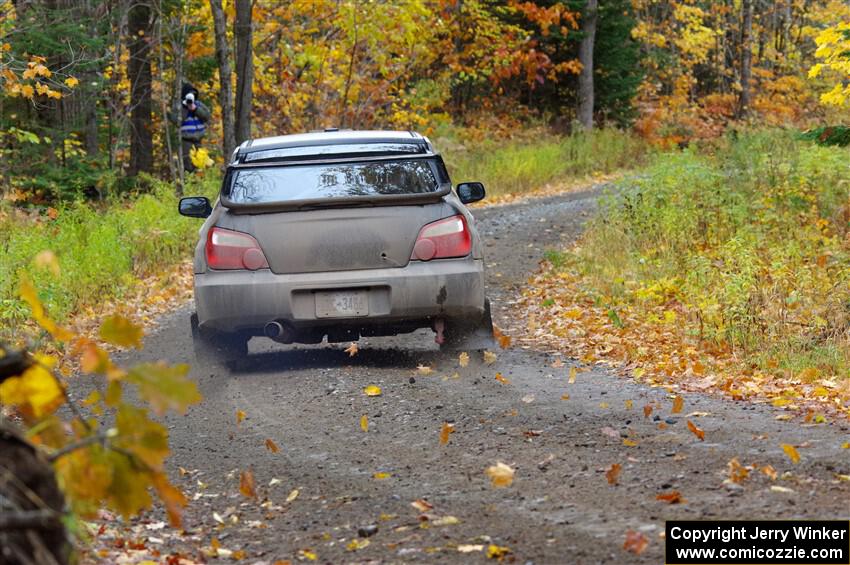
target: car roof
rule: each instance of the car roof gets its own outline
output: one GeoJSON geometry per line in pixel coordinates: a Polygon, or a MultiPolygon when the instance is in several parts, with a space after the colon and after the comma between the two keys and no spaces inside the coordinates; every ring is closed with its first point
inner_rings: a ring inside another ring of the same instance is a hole
{"type": "Polygon", "coordinates": [[[263,160],[316,159],[328,158],[332,155],[380,154],[417,153],[433,154],[434,150],[427,137],[412,131],[372,130],[326,130],[319,132],[302,133],[262,138],[247,141],[240,145],[235,154],[235,160],[240,162],[263,160]]]}

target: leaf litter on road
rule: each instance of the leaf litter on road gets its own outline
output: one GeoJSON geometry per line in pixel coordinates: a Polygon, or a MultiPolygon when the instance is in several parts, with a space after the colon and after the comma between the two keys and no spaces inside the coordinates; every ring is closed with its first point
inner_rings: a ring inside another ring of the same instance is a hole
{"type": "Polygon", "coordinates": [[[362,415],[360,419],[360,427],[363,432],[368,432],[369,426],[368,418],[367,415],[362,415]]]}
{"type": "Polygon", "coordinates": [[[450,434],[454,433],[455,430],[454,425],[444,421],[441,428],[440,439],[440,445],[445,445],[449,442],[449,438],[450,434]]]}
{"type": "Polygon", "coordinates": [[[704,441],[705,437],[705,432],[694,424],[691,420],[687,420],[687,427],[700,441],[704,441]]]}
{"type": "Polygon", "coordinates": [[[617,463],[613,463],[607,468],[605,475],[607,480],[610,485],[614,485],[618,484],[618,480],[621,469],[621,465],[617,463]]]}
{"type": "Polygon", "coordinates": [[[515,470],[509,466],[501,462],[497,462],[495,465],[491,466],[486,469],[486,474],[490,477],[492,486],[499,488],[507,487],[511,485],[514,479],[515,470]]]}
{"type": "Polygon", "coordinates": [[[381,396],[382,392],[381,388],[375,385],[369,385],[364,388],[363,392],[367,396],[372,397],[381,396]]]}
{"type": "Polygon", "coordinates": [[[798,451],[793,445],[787,444],[781,444],[782,449],[792,462],[795,464],[799,462],[801,458],[798,451]]]}
{"type": "Polygon", "coordinates": [[[623,549],[632,553],[639,555],[645,551],[649,543],[648,538],[643,534],[629,528],[626,533],[623,549]]]}

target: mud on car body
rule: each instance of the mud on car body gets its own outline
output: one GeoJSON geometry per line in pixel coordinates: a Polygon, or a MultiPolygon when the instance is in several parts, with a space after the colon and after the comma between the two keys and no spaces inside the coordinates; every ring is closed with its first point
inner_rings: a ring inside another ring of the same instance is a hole
{"type": "Polygon", "coordinates": [[[431,327],[440,346],[488,347],[492,333],[489,305],[484,292],[482,243],[466,204],[483,199],[485,192],[482,183],[468,182],[453,187],[444,163],[427,138],[414,132],[378,131],[329,131],[251,140],[240,145],[227,168],[218,200],[213,205],[204,197],[183,197],[178,208],[182,215],[205,218],[194,255],[194,294],[196,311],[190,318],[198,360],[237,360],[246,356],[248,339],[260,335],[282,343],[308,343],[354,341],[363,336],[388,336],[431,327]]]}

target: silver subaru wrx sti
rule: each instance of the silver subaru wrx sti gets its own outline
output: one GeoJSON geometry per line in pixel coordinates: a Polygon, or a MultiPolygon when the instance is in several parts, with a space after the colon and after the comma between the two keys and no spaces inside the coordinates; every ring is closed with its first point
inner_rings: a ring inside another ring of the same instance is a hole
{"type": "Polygon", "coordinates": [[[235,361],[247,355],[247,341],[261,335],[282,343],[308,343],[354,341],[361,336],[387,336],[432,327],[441,346],[488,347],[493,333],[489,305],[484,292],[482,246],[472,216],[464,205],[484,198],[483,184],[471,181],[453,188],[443,161],[426,137],[413,132],[379,131],[329,131],[251,140],[242,144],[233,154],[216,204],[203,197],[182,198],[178,210],[185,216],[205,218],[194,258],[194,290],[196,313],[190,318],[198,360],[235,361]]]}

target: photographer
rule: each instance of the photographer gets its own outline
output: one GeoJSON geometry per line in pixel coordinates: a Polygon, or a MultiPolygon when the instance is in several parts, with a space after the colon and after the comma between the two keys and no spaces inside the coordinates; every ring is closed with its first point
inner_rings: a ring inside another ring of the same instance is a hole
{"type": "Polygon", "coordinates": [[[190,156],[191,149],[199,147],[206,130],[205,124],[209,121],[211,115],[209,110],[203,103],[198,100],[199,92],[193,85],[187,83],[182,86],[180,113],[179,120],[177,114],[170,114],[170,119],[179,125],[182,144],[182,153],[185,172],[193,172],[196,168],[192,162],[190,156]]]}

